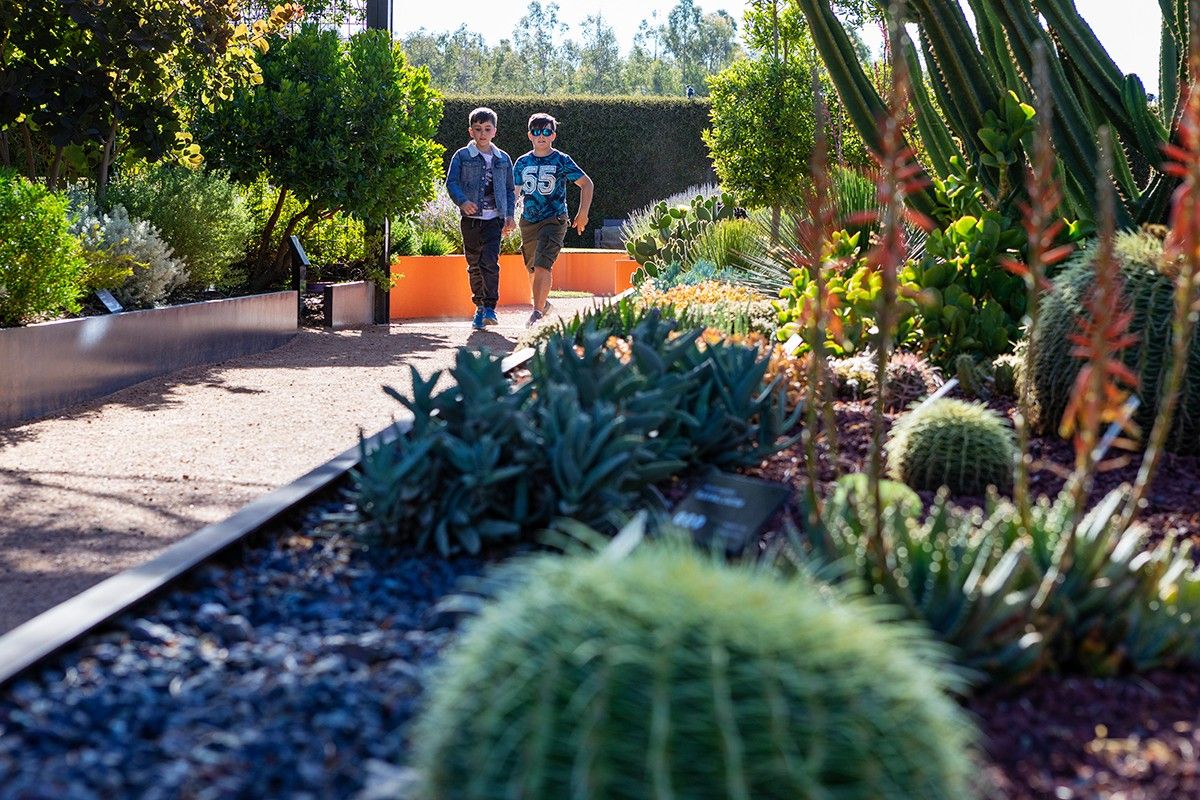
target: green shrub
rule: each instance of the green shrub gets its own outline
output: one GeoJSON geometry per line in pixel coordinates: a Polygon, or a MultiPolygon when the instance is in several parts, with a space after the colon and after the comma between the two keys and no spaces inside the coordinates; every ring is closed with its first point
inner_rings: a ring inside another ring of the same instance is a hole
{"type": "Polygon", "coordinates": [[[78,241],[71,233],[67,212],[68,204],[64,195],[49,192],[8,170],[0,170],[0,326],[12,326],[34,321],[66,311],[77,312],[86,266],[78,241]]]}
{"type": "Polygon", "coordinates": [[[902,416],[893,424],[887,445],[888,466],[892,477],[917,490],[936,490],[945,485],[953,494],[982,496],[990,486],[1003,490],[1010,488],[1016,453],[1011,430],[1003,419],[984,405],[942,397],[902,416]]]}
{"type": "Polygon", "coordinates": [[[119,286],[113,288],[113,295],[127,308],[147,308],[164,302],[171,292],[187,283],[188,277],[186,266],[172,251],[148,221],[131,219],[123,207],[116,206],[104,215],[89,207],[83,208],[72,226],[85,250],[91,251],[93,260],[110,259],[115,266],[132,264],[132,274],[119,286]]]}
{"type": "Polygon", "coordinates": [[[835,797],[845,800],[960,800],[969,795],[970,747],[975,736],[964,714],[946,694],[959,682],[940,655],[908,625],[882,624],[880,609],[856,600],[831,597],[815,585],[719,564],[678,544],[643,545],[624,558],[544,556],[527,561],[510,574],[510,590],[471,621],[446,661],[416,730],[414,760],[428,798],[544,798],[593,797],[705,799],[835,797]]]}
{"type": "MultiPolygon", "coordinates": [[[[361,222],[339,211],[328,218],[298,225],[296,232],[314,269],[309,279],[319,279],[322,268],[361,264],[366,260],[365,229],[361,222]]],[[[264,176],[242,189],[242,194],[251,215],[253,234],[249,245],[257,249],[280,190],[268,183],[264,176]]],[[[285,198],[280,217],[285,219],[303,211],[303,204],[290,193],[285,198]]],[[[269,248],[272,253],[277,249],[282,231],[281,226],[276,226],[275,237],[269,248]]]]}
{"type": "Polygon", "coordinates": [[[420,254],[420,240],[416,228],[412,223],[406,221],[395,224],[391,228],[390,244],[391,254],[397,256],[412,256],[420,254]]]}
{"type": "MultiPolygon", "coordinates": [[[[1139,339],[1121,353],[1121,360],[1140,377],[1137,393],[1142,402],[1133,420],[1145,431],[1150,431],[1158,410],[1160,392],[1170,365],[1174,292],[1170,266],[1165,261],[1160,240],[1147,234],[1118,234],[1114,245],[1124,286],[1124,306],[1134,314],[1129,330],[1139,339]]],[[[1069,337],[1080,330],[1080,319],[1087,314],[1084,304],[1095,281],[1094,262],[1096,251],[1094,243],[1072,259],[1054,281],[1054,289],[1044,299],[1033,342],[1034,360],[1031,388],[1036,406],[1035,428],[1044,435],[1058,430],[1082,362],[1070,352],[1074,346],[1069,337]]],[[[1200,453],[1200,326],[1193,333],[1187,364],[1167,445],[1172,451],[1188,454],[1200,453]]]]}
{"type": "Polygon", "coordinates": [[[193,170],[180,166],[160,163],[139,172],[124,176],[110,187],[107,203],[124,206],[131,217],[149,222],[179,258],[186,263],[189,275],[188,284],[193,289],[204,289],[211,285],[227,289],[239,277],[230,273],[230,267],[244,257],[253,228],[251,213],[243,197],[223,175],[193,170]]]}
{"type": "Polygon", "coordinates": [[[440,256],[452,253],[455,249],[453,243],[442,232],[435,230],[422,230],[419,235],[419,251],[422,256],[440,256]]]}

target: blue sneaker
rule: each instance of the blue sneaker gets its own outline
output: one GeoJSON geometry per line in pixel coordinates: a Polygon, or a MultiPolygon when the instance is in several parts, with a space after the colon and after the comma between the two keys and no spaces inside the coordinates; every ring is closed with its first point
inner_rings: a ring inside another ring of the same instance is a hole
{"type": "Polygon", "coordinates": [[[485,309],[482,307],[477,307],[472,323],[472,327],[476,330],[483,330],[485,326],[485,309]]]}
{"type": "Polygon", "coordinates": [[[483,308],[483,323],[487,326],[492,326],[500,324],[494,308],[483,308]]]}

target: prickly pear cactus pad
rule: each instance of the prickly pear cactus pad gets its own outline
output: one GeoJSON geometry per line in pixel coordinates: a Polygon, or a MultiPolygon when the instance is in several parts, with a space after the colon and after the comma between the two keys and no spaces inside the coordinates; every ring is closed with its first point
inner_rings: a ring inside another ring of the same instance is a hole
{"type": "Polygon", "coordinates": [[[889,471],[892,477],[917,490],[935,490],[945,485],[953,494],[978,496],[984,494],[990,485],[1004,491],[1010,489],[1016,452],[1011,430],[1005,420],[982,404],[942,397],[903,416],[893,424],[886,448],[889,471]]]}
{"type": "MultiPolygon", "coordinates": [[[[1161,239],[1146,233],[1118,234],[1114,246],[1124,285],[1124,301],[1134,317],[1129,329],[1139,340],[1123,352],[1121,360],[1139,376],[1141,405],[1134,420],[1145,433],[1150,430],[1158,410],[1161,389],[1170,366],[1171,332],[1174,303],[1174,284],[1172,268],[1164,259],[1161,239]]],[[[1069,335],[1077,331],[1089,289],[1094,285],[1094,246],[1074,257],[1054,281],[1054,290],[1045,297],[1033,342],[1034,360],[1031,389],[1036,406],[1034,423],[1036,431],[1048,435],[1058,429],[1082,361],[1072,356],[1069,335]]],[[[1194,331],[1185,372],[1167,445],[1180,454],[1200,454],[1200,326],[1194,331]]]]}
{"type": "Polygon", "coordinates": [[[677,543],[642,545],[626,558],[543,556],[528,562],[515,586],[470,623],[433,682],[433,695],[414,735],[415,765],[425,779],[425,798],[621,799],[832,798],[843,800],[960,800],[966,798],[972,728],[945,690],[958,679],[918,630],[898,623],[881,623],[881,608],[832,596],[807,582],[722,565],[677,543]]]}

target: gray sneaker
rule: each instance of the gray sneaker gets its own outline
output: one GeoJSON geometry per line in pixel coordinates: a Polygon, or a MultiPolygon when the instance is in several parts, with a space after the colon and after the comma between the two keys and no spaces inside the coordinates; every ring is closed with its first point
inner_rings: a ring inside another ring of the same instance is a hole
{"type": "Polygon", "coordinates": [[[531,314],[526,324],[526,328],[532,327],[544,318],[544,313],[535,309],[531,314]]]}
{"type": "Polygon", "coordinates": [[[543,316],[548,316],[551,314],[553,307],[550,301],[548,299],[545,304],[543,312],[543,316]]]}

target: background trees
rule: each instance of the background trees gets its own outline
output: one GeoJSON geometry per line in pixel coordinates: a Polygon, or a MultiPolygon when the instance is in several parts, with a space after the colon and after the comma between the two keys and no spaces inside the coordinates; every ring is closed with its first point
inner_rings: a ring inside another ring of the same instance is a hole
{"type": "Polygon", "coordinates": [[[482,36],[468,31],[465,26],[452,33],[419,31],[405,35],[401,42],[412,64],[429,67],[432,85],[446,92],[477,94],[564,94],[568,93],[680,95],[690,83],[698,95],[708,94],[705,80],[741,56],[737,21],[724,12],[703,13],[693,0],[680,0],[664,21],[655,14],[643,21],[630,53],[623,56],[611,25],[599,14],[589,16],[574,35],[560,19],[558,3],[533,0],[511,36],[495,46],[486,45],[482,36]]]}

